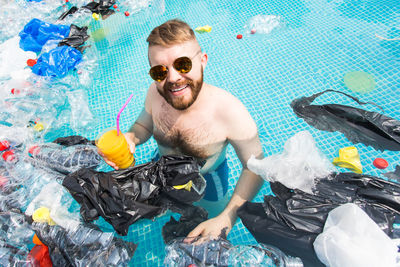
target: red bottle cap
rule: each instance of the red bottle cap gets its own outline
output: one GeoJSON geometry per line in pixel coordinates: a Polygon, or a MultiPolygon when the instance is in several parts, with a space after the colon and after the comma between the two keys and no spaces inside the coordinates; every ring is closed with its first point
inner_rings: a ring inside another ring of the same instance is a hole
{"type": "Polygon", "coordinates": [[[128,11],[126,11],[124,12],[125,16],[129,16],[130,15],[128,11]]]}
{"type": "Polygon", "coordinates": [[[9,162],[14,160],[15,158],[14,150],[10,150],[5,152],[2,154],[2,156],[4,160],[9,162]]]}
{"type": "Polygon", "coordinates": [[[37,63],[37,59],[28,59],[27,61],[27,65],[31,67],[32,67],[37,63]]]}
{"type": "Polygon", "coordinates": [[[114,9],[117,9],[118,7],[115,3],[113,6],[114,9]]]}
{"type": "Polygon", "coordinates": [[[373,161],[373,165],[377,168],[380,169],[384,169],[388,167],[389,164],[388,163],[385,159],[381,158],[377,158],[373,161]]]}
{"type": "Polygon", "coordinates": [[[1,141],[0,142],[0,151],[3,151],[9,148],[10,146],[9,142],[5,140],[1,141]]]}
{"type": "Polygon", "coordinates": [[[28,153],[33,156],[38,154],[40,151],[40,149],[38,145],[34,145],[32,146],[28,149],[28,153]]]}
{"type": "Polygon", "coordinates": [[[242,39],[243,37],[243,35],[242,34],[238,34],[236,38],[238,39],[242,39]]]}
{"type": "Polygon", "coordinates": [[[20,90],[18,89],[12,88],[11,91],[12,94],[16,95],[20,94],[20,90]]]}

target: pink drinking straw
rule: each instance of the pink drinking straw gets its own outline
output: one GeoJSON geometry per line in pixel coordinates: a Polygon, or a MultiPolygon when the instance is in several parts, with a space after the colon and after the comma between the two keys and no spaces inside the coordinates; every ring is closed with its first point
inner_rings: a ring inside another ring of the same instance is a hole
{"type": "Polygon", "coordinates": [[[120,110],[117,116],[116,122],[117,130],[117,136],[118,136],[120,132],[119,123],[119,119],[122,112],[128,104],[132,98],[134,94],[132,93],[127,100],[120,110]]]}

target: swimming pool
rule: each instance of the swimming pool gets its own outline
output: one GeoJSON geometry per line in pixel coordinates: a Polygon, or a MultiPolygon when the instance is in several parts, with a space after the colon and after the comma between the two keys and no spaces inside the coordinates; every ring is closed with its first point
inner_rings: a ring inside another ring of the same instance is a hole
{"type": "MultiPolygon", "coordinates": [[[[375,34],[389,38],[400,37],[400,7],[396,1],[382,0],[314,0],[278,1],[182,1],[174,0],[168,1],[157,0],[153,1],[136,1],[137,7],[127,18],[121,11],[104,21],[93,22],[92,30],[104,29],[106,37],[95,42],[90,52],[96,55],[98,64],[88,91],[89,105],[98,122],[94,130],[80,132],[92,140],[104,129],[115,125],[115,118],[120,108],[132,92],[136,95],[121,116],[121,129],[127,130],[140,112],[151,79],[148,74],[147,47],[146,39],[151,29],[169,19],[180,18],[194,28],[206,25],[213,26],[210,33],[196,34],[202,48],[208,54],[209,59],[204,78],[206,82],[225,89],[239,98],[249,110],[258,127],[263,148],[266,156],[281,152],[285,141],[299,131],[309,130],[320,148],[329,159],[336,158],[339,148],[352,145],[342,134],[318,131],[295,116],[289,104],[296,97],[305,96],[328,89],[340,90],[358,97],[363,101],[372,101],[383,107],[387,116],[400,119],[400,104],[396,97],[400,97],[400,41],[387,41],[377,38],[375,34]],[[364,71],[373,75],[376,82],[376,89],[368,94],[350,92],[343,83],[343,76],[350,71],[364,71]],[[280,26],[267,34],[251,34],[244,27],[250,19],[258,15],[269,15],[280,16],[280,26]],[[242,33],[243,39],[235,38],[242,33]]],[[[170,219],[168,215],[151,221],[147,220],[140,221],[131,226],[127,239],[139,245],[131,262],[131,266],[161,266],[164,258],[164,246],[161,235],[161,228],[170,219]]],[[[381,157],[390,161],[388,171],[393,171],[396,164],[400,159],[400,153],[388,151],[381,152],[357,143],[365,173],[379,176],[383,172],[373,167],[372,162],[374,158],[381,157]]],[[[229,240],[234,244],[248,244],[256,241],[239,220],[229,235],[229,240]]],[[[232,191],[239,175],[241,166],[231,146],[228,150],[228,164],[230,168],[229,190],[232,191]]],[[[156,147],[156,143],[152,140],[138,148],[135,155],[137,163],[143,163],[150,160],[156,147]]],[[[317,102],[356,105],[348,99],[336,94],[325,94],[317,102]]],[[[254,201],[261,201],[264,194],[270,193],[268,185],[264,186],[254,201]]],[[[100,219],[99,223],[106,231],[112,227],[100,219]]],[[[371,106],[366,109],[377,111],[375,107],[371,106]]]]}
{"type": "MultiPolygon", "coordinates": [[[[377,38],[375,34],[389,38],[400,37],[400,6],[394,1],[318,0],[274,1],[166,1],[163,8],[156,4],[126,18],[122,16],[104,23],[115,29],[98,49],[103,55],[89,92],[89,104],[93,111],[100,119],[98,130],[113,125],[115,116],[125,100],[132,93],[136,93],[133,101],[124,112],[121,119],[122,128],[126,131],[138,114],[151,80],[148,76],[147,48],[146,37],[152,28],[171,18],[181,18],[194,28],[206,25],[212,26],[212,32],[196,35],[204,51],[208,53],[209,60],[205,73],[205,82],[223,88],[238,97],[246,106],[257,123],[264,151],[267,156],[280,152],[286,140],[301,130],[309,130],[322,151],[331,159],[337,156],[339,148],[352,145],[342,134],[318,131],[295,116],[290,106],[293,99],[328,89],[340,90],[358,97],[363,101],[372,101],[383,107],[386,115],[399,119],[400,111],[398,99],[400,82],[400,41],[387,41],[377,38]],[[344,74],[351,71],[364,71],[373,75],[377,89],[367,94],[354,93],[346,88],[343,81],[344,74]],[[266,34],[251,34],[244,28],[250,19],[257,15],[273,15],[281,17],[281,26],[266,34]],[[237,34],[243,34],[243,39],[236,39],[237,34]]],[[[153,266],[162,264],[164,247],[160,229],[170,216],[165,216],[153,222],[144,221],[131,226],[128,238],[140,244],[132,262],[136,266],[153,266]]],[[[388,151],[381,152],[357,143],[365,173],[379,176],[383,173],[372,165],[373,158],[380,157],[387,159],[390,164],[388,170],[392,171],[400,158],[400,153],[388,151]]],[[[255,242],[253,238],[239,220],[228,237],[234,244],[255,242]]],[[[228,151],[228,163],[231,169],[228,189],[232,191],[240,170],[240,164],[231,146],[228,151]]],[[[139,163],[149,161],[156,146],[153,140],[137,149],[136,158],[139,163]]],[[[348,99],[336,94],[327,94],[317,101],[323,103],[356,104],[348,99]]],[[[269,187],[265,185],[254,201],[261,201],[263,195],[269,193],[269,187]]],[[[378,111],[372,106],[365,109],[378,111]]],[[[91,133],[92,138],[98,133],[91,133]]]]}

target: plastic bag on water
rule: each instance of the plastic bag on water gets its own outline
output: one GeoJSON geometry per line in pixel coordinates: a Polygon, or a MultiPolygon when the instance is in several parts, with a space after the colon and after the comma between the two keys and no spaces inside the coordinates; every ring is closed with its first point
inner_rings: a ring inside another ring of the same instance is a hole
{"type": "Polygon", "coordinates": [[[333,267],[338,266],[342,267],[365,266],[383,266],[390,267],[398,266],[396,263],[397,251],[398,249],[396,245],[364,211],[355,204],[349,203],[333,209],[329,214],[322,233],[318,235],[313,244],[316,253],[318,257],[325,265],[333,267]]]}
{"type": "Polygon", "coordinates": [[[18,44],[21,39],[17,36],[13,38],[6,41],[0,45],[0,78],[7,78],[13,74],[13,73],[18,72],[24,69],[27,65],[27,59],[36,59],[36,54],[33,52],[27,52],[21,49],[18,44]]]}
{"type": "Polygon", "coordinates": [[[275,15],[257,15],[249,19],[244,28],[245,28],[248,33],[249,33],[255,30],[256,33],[267,34],[269,34],[274,30],[284,27],[285,23],[282,17],[283,16],[275,15]]]}
{"type": "Polygon", "coordinates": [[[301,131],[289,139],[284,146],[284,151],[280,154],[273,155],[260,160],[257,159],[253,156],[250,157],[247,164],[249,169],[260,176],[267,181],[273,182],[278,181],[287,187],[292,189],[296,188],[311,193],[311,190],[314,184],[314,179],[325,177],[334,171],[334,167],[327,158],[327,157],[322,154],[316,146],[315,141],[312,136],[308,131],[301,131]]]}

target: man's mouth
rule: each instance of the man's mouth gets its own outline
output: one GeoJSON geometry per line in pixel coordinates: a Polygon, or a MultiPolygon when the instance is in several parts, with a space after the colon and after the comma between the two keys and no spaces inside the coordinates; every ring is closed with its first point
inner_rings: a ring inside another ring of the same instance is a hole
{"type": "Polygon", "coordinates": [[[174,89],[170,89],[170,91],[171,91],[173,95],[181,95],[179,94],[183,93],[184,89],[188,88],[190,86],[187,84],[185,85],[184,85],[178,88],[174,89]]]}

